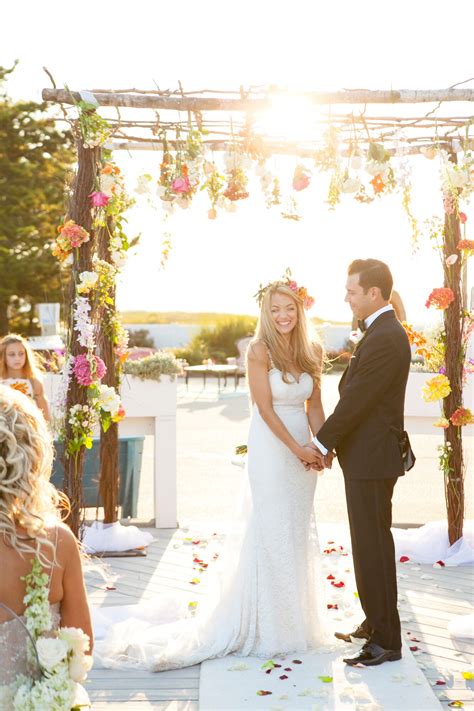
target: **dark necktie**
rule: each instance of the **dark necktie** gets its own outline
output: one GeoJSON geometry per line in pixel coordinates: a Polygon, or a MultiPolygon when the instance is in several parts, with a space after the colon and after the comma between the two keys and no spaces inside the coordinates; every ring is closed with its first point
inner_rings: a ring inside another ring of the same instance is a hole
{"type": "Polygon", "coordinates": [[[359,330],[363,333],[366,331],[366,327],[365,320],[359,320],[358,322],[358,326],[359,330]]]}

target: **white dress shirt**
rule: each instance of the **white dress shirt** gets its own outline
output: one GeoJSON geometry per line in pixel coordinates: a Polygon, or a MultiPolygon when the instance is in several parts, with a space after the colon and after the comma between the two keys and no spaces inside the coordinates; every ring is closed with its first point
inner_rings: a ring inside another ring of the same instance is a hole
{"type": "MultiPolygon", "coordinates": [[[[389,311],[393,310],[392,304],[388,304],[369,315],[365,320],[366,329],[368,329],[373,322],[382,314],[389,311]]],[[[315,437],[311,440],[322,453],[325,456],[328,452],[327,448],[323,444],[318,441],[317,437],[315,437]]]]}

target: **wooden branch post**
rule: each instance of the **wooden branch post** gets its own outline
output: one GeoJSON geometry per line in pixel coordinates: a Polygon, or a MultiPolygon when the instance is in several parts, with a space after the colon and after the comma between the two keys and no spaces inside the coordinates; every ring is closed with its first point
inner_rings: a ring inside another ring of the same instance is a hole
{"type": "MultiPolygon", "coordinates": [[[[78,165],[68,217],[81,226],[90,234],[90,239],[78,249],[73,250],[73,258],[72,275],[68,299],[69,323],[68,327],[69,339],[69,353],[73,358],[84,350],[77,340],[74,328],[74,316],[73,307],[76,294],[75,287],[78,273],[92,270],[92,258],[94,246],[94,235],[92,231],[92,219],[89,196],[93,188],[96,172],[96,165],[99,152],[99,148],[84,148],[80,137],[77,142],[77,151],[78,165]]],[[[66,521],[75,535],[79,538],[83,501],[83,476],[84,456],[85,452],[83,447],[74,455],[67,456],[68,443],[72,438],[71,426],[66,417],[65,430],[64,489],[70,501],[71,509],[66,521]]],[[[75,377],[71,375],[69,383],[66,401],[66,413],[74,405],[79,404],[83,405],[87,403],[87,389],[77,383],[75,377]]]]}
{"type": "MultiPolygon", "coordinates": [[[[452,213],[445,212],[443,255],[444,277],[444,286],[450,288],[454,294],[454,300],[444,312],[445,346],[445,361],[446,375],[450,382],[451,392],[443,401],[444,416],[449,419],[455,410],[462,405],[463,389],[462,381],[464,358],[462,338],[463,319],[460,315],[465,307],[462,296],[462,267],[460,257],[451,267],[446,264],[446,258],[453,254],[460,254],[457,245],[461,237],[459,215],[455,209],[452,213]]],[[[449,463],[449,472],[445,472],[445,492],[447,511],[449,541],[451,546],[463,536],[464,502],[464,470],[462,436],[462,428],[454,426],[450,421],[449,427],[444,430],[445,446],[449,442],[451,446],[448,457],[449,463]]],[[[451,159],[456,162],[455,154],[451,159]]]]}
{"type": "MultiPolygon", "coordinates": [[[[112,523],[118,521],[118,503],[120,475],[119,470],[119,446],[118,423],[112,422],[106,432],[101,429],[100,440],[100,476],[99,487],[104,509],[104,523],[112,523]]],[[[108,293],[111,303],[107,304],[103,311],[101,322],[102,326],[100,331],[99,342],[100,356],[108,369],[102,382],[107,385],[119,390],[119,372],[117,366],[117,361],[111,336],[112,322],[116,315],[116,290],[115,286],[108,293]]],[[[113,230],[113,225],[109,224],[107,229],[101,230],[98,248],[98,258],[112,264],[109,236],[113,230]]]]}

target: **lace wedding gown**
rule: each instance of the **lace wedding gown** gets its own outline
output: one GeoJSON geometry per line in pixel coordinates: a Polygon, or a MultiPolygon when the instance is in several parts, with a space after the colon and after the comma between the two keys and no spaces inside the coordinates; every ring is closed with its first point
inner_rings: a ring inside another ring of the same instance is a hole
{"type": "MultiPolygon", "coordinates": [[[[317,476],[315,472],[305,471],[304,466],[270,430],[254,404],[248,442],[247,490],[241,517],[236,520],[221,557],[220,586],[206,609],[195,617],[171,622],[165,620],[172,615],[165,598],[147,602],[142,615],[139,606],[127,608],[128,619],[111,625],[105,639],[96,642],[96,658],[105,666],[128,666],[158,671],[190,666],[211,658],[234,654],[242,656],[252,655],[267,657],[315,648],[327,642],[323,627],[323,583],[314,514],[314,498],[317,476]]],[[[279,370],[272,368],[269,373],[274,409],[294,438],[302,444],[309,441],[309,429],[304,404],[312,393],[313,381],[309,374],[303,373],[298,382],[289,375],[290,383],[285,383],[279,370]]],[[[107,618],[108,609],[99,611],[102,622],[107,618]]]]}

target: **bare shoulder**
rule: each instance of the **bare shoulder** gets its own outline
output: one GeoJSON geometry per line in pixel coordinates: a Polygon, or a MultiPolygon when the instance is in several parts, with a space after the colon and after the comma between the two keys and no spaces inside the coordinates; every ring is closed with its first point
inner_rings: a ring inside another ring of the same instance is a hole
{"type": "Polygon", "coordinates": [[[249,345],[247,353],[247,357],[249,361],[258,363],[262,363],[266,364],[268,361],[268,350],[266,345],[263,340],[253,340],[249,345]]]}
{"type": "Polygon", "coordinates": [[[62,561],[67,562],[68,558],[78,550],[78,542],[75,536],[67,525],[61,522],[51,529],[50,537],[54,540],[56,537],[57,543],[57,552],[59,557],[62,561]]]}
{"type": "Polygon", "coordinates": [[[43,385],[43,384],[40,380],[36,378],[32,378],[30,381],[32,385],[34,393],[37,394],[42,394],[44,390],[43,385]]]}

